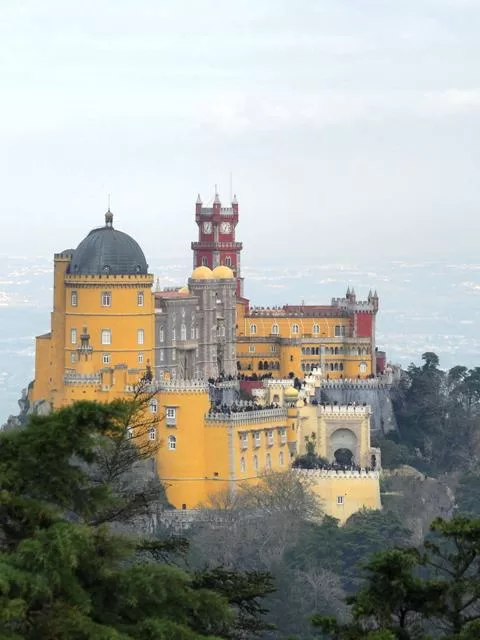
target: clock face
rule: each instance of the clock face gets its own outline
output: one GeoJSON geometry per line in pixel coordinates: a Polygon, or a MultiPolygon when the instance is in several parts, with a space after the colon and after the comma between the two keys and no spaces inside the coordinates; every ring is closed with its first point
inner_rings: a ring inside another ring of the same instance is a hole
{"type": "Polygon", "coordinates": [[[212,232],[212,222],[204,222],[203,225],[203,229],[204,233],[209,234],[212,232]]]}
{"type": "Polygon", "coordinates": [[[222,222],[220,226],[220,232],[226,234],[226,233],[230,233],[231,229],[231,224],[228,222],[222,222]]]}

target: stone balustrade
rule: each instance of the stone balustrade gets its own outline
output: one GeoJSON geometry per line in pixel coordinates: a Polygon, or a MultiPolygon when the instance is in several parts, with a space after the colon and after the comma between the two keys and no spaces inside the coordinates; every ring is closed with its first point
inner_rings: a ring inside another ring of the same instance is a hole
{"type": "Polygon", "coordinates": [[[85,374],[69,373],[64,376],[64,382],[66,385],[77,384],[99,384],[101,381],[101,375],[92,373],[93,374],[85,374]]]}
{"type": "Polygon", "coordinates": [[[318,410],[320,414],[327,415],[337,415],[341,414],[354,415],[370,415],[372,412],[370,405],[362,406],[364,405],[318,405],[318,410]]]}
{"type": "Polygon", "coordinates": [[[293,468],[291,470],[297,474],[313,479],[322,478],[340,478],[363,479],[379,479],[380,475],[379,471],[362,469],[360,471],[354,470],[309,469],[301,469],[293,468]]]}
{"type": "Polygon", "coordinates": [[[240,411],[228,413],[207,413],[204,420],[208,423],[219,424],[230,423],[228,424],[242,425],[264,423],[287,418],[287,411],[283,408],[275,408],[273,409],[261,409],[249,411],[240,411]]]}

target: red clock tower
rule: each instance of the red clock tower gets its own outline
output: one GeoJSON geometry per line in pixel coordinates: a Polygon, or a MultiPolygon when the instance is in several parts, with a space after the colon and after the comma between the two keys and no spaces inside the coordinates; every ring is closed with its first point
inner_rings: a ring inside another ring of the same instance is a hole
{"type": "Polygon", "coordinates": [[[199,194],[196,203],[196,211],[195,218],[199,231],[198,241],[191,244],[193,252],[193,267],[206,266],[212,269],[219,265],[224,265],[230,267],[236,275],[237,281],[237,295],[243,297],[243,279],[241,275],[241,269],[240,256],[242,248],[242,243],[235,240],[235,230],[238,223],[238,202],[235,195],[230,207],[222,207],[218,193],[216,193],[212,207],[204,207],[199,194]]]}

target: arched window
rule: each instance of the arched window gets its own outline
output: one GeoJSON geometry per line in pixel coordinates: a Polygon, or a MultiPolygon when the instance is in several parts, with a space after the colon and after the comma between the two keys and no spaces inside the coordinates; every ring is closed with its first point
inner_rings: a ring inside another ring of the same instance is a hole
{"type": "Polygon", "coordinates": [[[330,371],[333,371],[334,370],[334,366],[333,363],[330,363],[329,367],[330,371]]]}
{"type": "Polygon", "coordinates": [[[360,373],[366,373],[367,369],[367,364],[365,362],[361,362],[359,366],[360,373]]]}
{"type": "Polygon", "coordinates": [[[297,324],[293,324],[292,327],[292,334],[298,334],[299,332],[299,325],[297,324]]]}
{"type": "Polygon", "coordinates": [[[203,256],[201,260],[201,265],[204,266],[208,266],[208,261],[207,257],[203,256]]]}
{"type": "Polygon", "coordinates": [[[151,427],[149,431],[149,440],[151,441],[155,441],[156,439],[156,429],[155,427],[151,427]]]}
{"type": "Polygon", "coordinates": [[[172,435],[171,434],[168,438],[168,449],[171,451],[176,450],[176,443],[177,445],[176,437],[172,435]]]}
{"type": "Polygon", "coordinates": [[[258,457],[259,456],[255,455],[253,457],[253,466],[255,471],[258,471],[258,457]]]}
{"type": "Polygon", "coordinates": [[[176,340],[176,329],[174,326],[172,329],[172,342],[175,342],[176,340]]]}
{"type": "Polygon", "coordinates": [[[271,333],[274,335],[279,335],[279,325],[277,324],[273,324],[271,329],[271,333]]]}
{"type": "Polygon", "coordinates": [[[344,367],[343,363],[340,363],[339,368],[340,371],[343,371],[344,367]]]}
{"type": "Polygon", "coordinates": [[[191,330],[191,340],[194,340],[195,338],[195,327],[192,323],[191,330]]]}
{"type": "Polygon", "coordinates": [[[266,469],[269,470],[271,469],[271,455],[272,454],[268,453],[266,455],[266,469]]]}
{"type": "Polygon", "coordinates": [[[139,306],[143,307],[144,305],[144,293],[143,291],[139,291],[137,294],[137,306],[139,306]]]}
{"type": "Polygon", "coordinates": [[[76,307],[78,304],[78,295],[77,291],[72,291],[71,294],[71,306],[72,306],[76,307]]]}
{"type": "Polygon", "coordinates": [[[259,370],[263,370],[263,363],[261,360],[258,364],[258,368],[259,370]]]}
{"type": "Polygon", "coordinates": [[[225,259],[225,265],[229,267],[231,267],[232,261],[231,262],[231,257],[229,256],[228,255],[225,259]]]}
{"type": "Polygon", "coordinates": [[[158,403],[156,399],[152,399],[150,402],[149,408],[151,413],[157,413],[158,407],[158,403]]]}
{"type": "Polygon", "coordinates": [[[318,324],[314,324],[312,328],[312,334],[319,334],[320,332],[320,328],[318,324]]]}
{"type": "Polygon", "coordinates": [[[280,451],[279,456],[279,462],[280,466],[284,466],[284,455],[283,451],[280,451]]]}
{"type": "Polygon", "coordinates": [[[334,370],[337,371],[338,371],[338,363],[335,363],[334,366],[334,370]]]}
{"type": "Polygon", "coordinates": [[[181,340],[185,341],[187,337],[186,326],[187,325],[183,324],[181,326],[181,340]]]}
{"type": "Polygon", "coordinates": [[[257,328],[256,324],[250,324],[250,328],[249,326],[250,331],[250,335],[253,335],[257,333],[257,328]]]}
{"type": "Polygon", "coordinates": [[[165,333],[164,328],[162,325],[159,329],[159,340],[160,342],[164,342],[165,337],[165,333]]]}
{"type": "Polygon", "coordinates": [[[243,473],[245,473],[246,469],[246,465],[245,458],[243,457],[241,457],[240,466],[240,471],[243,473]]]}
{"type": "Polygon", "coordinates": [[[334,353],[337,354],[338,354],[338,347],[335,347],[334,349],[334,353]]]}

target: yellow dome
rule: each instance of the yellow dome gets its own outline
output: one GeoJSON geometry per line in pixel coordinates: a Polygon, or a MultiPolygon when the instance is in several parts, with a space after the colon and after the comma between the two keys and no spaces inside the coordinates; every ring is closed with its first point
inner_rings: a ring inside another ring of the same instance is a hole
{"type": "Polygon", "coordinates": [[[212,275],[214,279],[232,279],[234,278],[234,274],[232,270],[232,269],[227,266],[223,265],[219,265],[213,270],[212,275]]]}
{"type": "Polygon", "coordinates": [[[290,399],[295,399],[297,398],[299,393],[298,390],[293,387],[290,387],[286,388],[284,393],[284,397],[290,399]]]}
{"type": "Polygon", "coordinates": [[[193,270],[191,277],[193,279],[199,280],[212,279],[212,272],[210,268],[206,266],[199,266],[193,270]]]}
{"type": "Polygon", "coordinates": [[[183,294],[189,294],[189,290],[187,286],[182,286],[178,291],[178,293],[183,294]]]}

